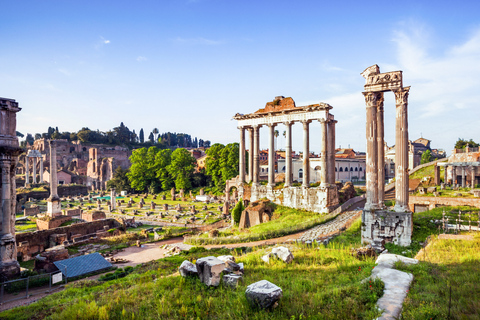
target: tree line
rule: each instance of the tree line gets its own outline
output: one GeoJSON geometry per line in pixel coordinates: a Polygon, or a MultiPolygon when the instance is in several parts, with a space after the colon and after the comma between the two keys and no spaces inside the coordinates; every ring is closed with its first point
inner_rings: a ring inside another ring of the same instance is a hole
{"type": "Polygon", "coordinates": [[[178,148],[173,151],[170,149],[161,149],[155,146],[134,149],[130,158],[131,166],[128,170],[117,168],[112,179],[108,183],[108,188],[113,187],[120,190],[156,193],[169,190],[174,187],[178,190],[180,189],[189,190],[193,188],[204,187],[215,187],[219,192],[224,190],[226,181],[238,175],[239,149],[238,143],[233,143],[226,145],[215,143],[211,148],[206,151],[207,157],[205,169],[197,169],[196,160],[189,151],[183,148],[178,148]]]}
{"type": "Polygon", "coordinates": [[[79,140],[83,143],[117,145],[124,145],[131,148],[155,146],[162,149],[167,148],[174,148],[181,147],[185,148],[210,147],[210,141],[196,138],[192,138],[189,134],[183,133],[170,133],[172,132],[160,133],[159,128],[154,128],[145,140],[145,133],[142,127],[137,136],[136,130],[131,130],[121,122],[119,126],[105,132],[98,130],[92,130],[85,126],[77,132],[60,132],[58,128],[48,127],[47,132],[41,134],[37,133],[33,135],[28,132],[22,146],[25,147],[27,142],[32,145],[35,140],[43,138],[48,139],[65,139],[69,141],[74,141],[79,140]]]}

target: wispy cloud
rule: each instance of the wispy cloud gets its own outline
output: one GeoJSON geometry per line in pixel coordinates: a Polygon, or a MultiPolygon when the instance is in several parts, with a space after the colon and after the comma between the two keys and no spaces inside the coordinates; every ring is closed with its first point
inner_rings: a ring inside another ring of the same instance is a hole
{"type": "Polygon", "coordinates": [[[104,46],[105,45],[107,45],[111,43],[111,41],[110,40],[105,38],[102,36],[100,36],[98,40],[95,44],[95,49],[98,49],[104,46]]]}
{"type": "Polygon", "coordinates": [[[149,60],[145,57],[143,56],[138,56],[136,59],[136,61],[141,62],[149,60]]]}
{"type": "Polygon", "coordinates": [[[202,37],[192,38],[184,38],[178,37],[173,41],[176,43],[190,45],[219,45],[224,43],[224,41],[215,40],[207,39],[202,37]]]}
{"type": "Polygon", "coordinates": [[[67,76],[70,76],[71,74],[67,69],[61,68],[57,70],[59,71],[59,72],[67,76]]]}

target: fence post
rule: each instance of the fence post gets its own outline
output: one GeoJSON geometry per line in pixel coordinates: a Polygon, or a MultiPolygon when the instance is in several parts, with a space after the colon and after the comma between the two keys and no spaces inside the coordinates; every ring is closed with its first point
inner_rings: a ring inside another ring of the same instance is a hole
{"type": "Polygon", "coordinates": [[[28,294],[29,284],[30,275],[29,277],[27,277],[26,292],[26,298],[28,298],[28,294]]]}
{"type": "Polygon", "coordinates": [[[51,290],[52,280],[52,273],[50,273],[49,282],[49,288],[48,292],[52,291],[51,290]]]}

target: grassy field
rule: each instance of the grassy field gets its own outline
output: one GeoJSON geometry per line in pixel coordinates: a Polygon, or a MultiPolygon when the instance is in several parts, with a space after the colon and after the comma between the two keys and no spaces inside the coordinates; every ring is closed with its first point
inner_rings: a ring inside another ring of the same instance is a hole
{"type": "Polygon", "coordinates": [[[254,226],[248,229],[242,230],[235,228],[224,232],[220,232],[219,236],[214,238],[209,238],[208,233],[190,237],[184,242],[196,245],[215,244],[223,244],[243,242],[249,242],[274,238],[283,236],[305,230],[334,218],[328,215],[323,215],[313,212],[303,210],[299,210],[277,205],[271,221],[254,226]]]}
{"type": "Polygon", "coordinates": [[[374,304],[383,291],[383,284],[379,281],[360,283],[369,276],[374,265],[374,259],[359,260],[350,255],[349,247],[332,244],[326,247],[313,248],[297,247],[292,248],[295,258],[294,262],[287,265],[280,261],[272,262],[268,265],[260,259],[267,249],[254,249],[250,252],[225,250],[207,251],[200,248],[193,248],[190,252],[177,256],[167,258],[138,267],[129,275],[123,278],[106,282],[94,281],[83,281],[68,285],[65,290],[45,298],[31,305],[14,309],[0,314],[2,319],[160,319],[310,319],[314,318],[331,319],[372,319],[379,315],[374,304]],[[203,256],[229,254],[236,255],[237,261],[245,263],[245,273],[244,280],[235,291],[221,286],[217,288],[208,288],[197,279],[186,279],[179,276],[170,276],[185,259],[195,260],[203,256]],[[283,289],[283,297],[278,307],[272,311],[255,310],[249,306],[244,293],[247,285],[263,279],[269,280],[283,289]]]}

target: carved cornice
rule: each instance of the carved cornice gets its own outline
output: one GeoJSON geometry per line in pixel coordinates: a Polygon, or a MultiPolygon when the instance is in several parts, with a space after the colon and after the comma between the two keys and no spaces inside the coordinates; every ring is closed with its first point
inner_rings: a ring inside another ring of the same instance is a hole
{"type": "Polygon", "coordinates": [[[264,118],[264,117],[280,115],[285,114],[295,114],[315,111],[328,110],[332,109],[333,107],[326,103],[320,103],[318,104],[311,105],[300,107],[296,107],[293,109],[287,110],[283,110],[276,112],[258,113],[242,114],[238,113],[233,116],[233,120],[239,120],[259,118],[264,118]]]}

